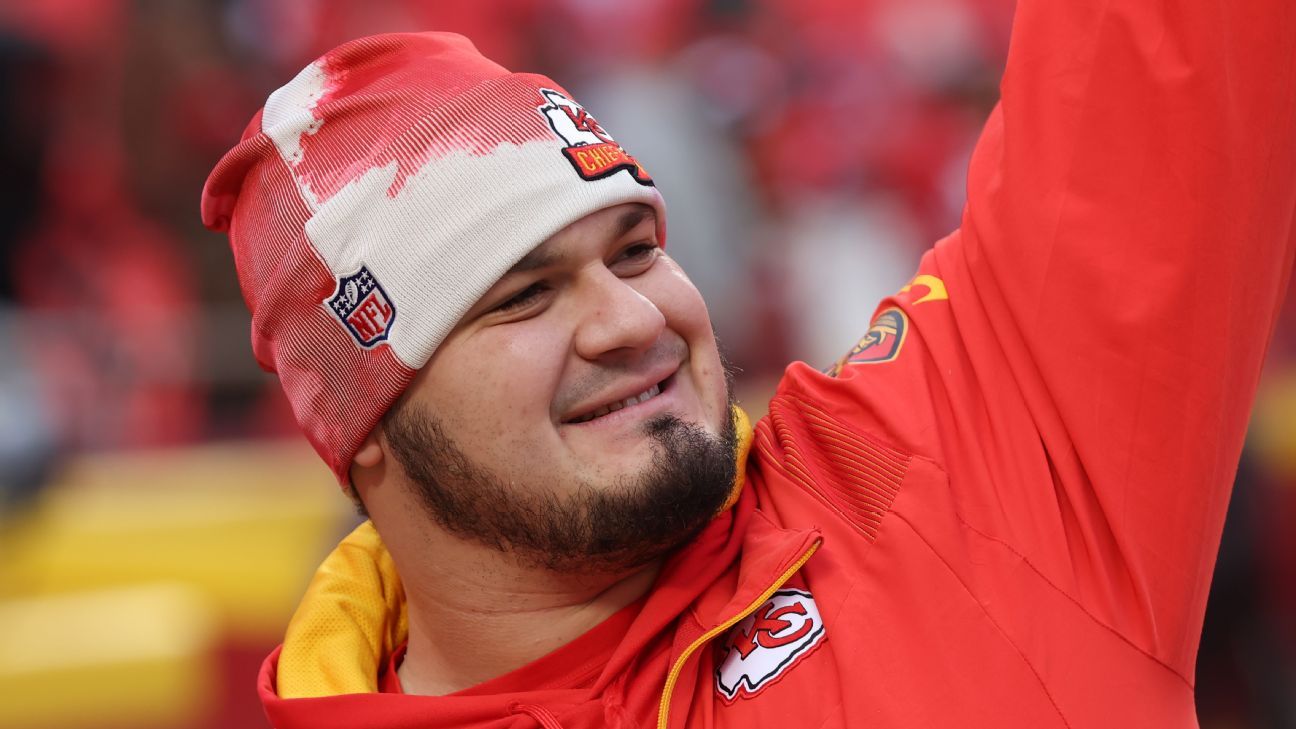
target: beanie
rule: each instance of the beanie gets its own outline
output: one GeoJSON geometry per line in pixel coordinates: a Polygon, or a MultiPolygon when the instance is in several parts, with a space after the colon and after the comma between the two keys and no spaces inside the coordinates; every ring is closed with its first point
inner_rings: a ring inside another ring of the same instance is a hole
{"type": "Polygon", "coordinates": [[[344,485],[358,447],[468,309],[518,260],[553,234],[592,212],[629,201],[653,205],[664,222],[661,198],[650,176],[567,91],[543,76],[510,72],[480,55],[468,40],[451,33],[377,35],[349,42],[322,56],[269,97],[236,144],[217,164],[202,190],[202,218],[207,228],[228,233],[241,290],[252,316],[251,336],[254,355],[264,369],[277,373],[297,420],[310,442],[344,485]]]}

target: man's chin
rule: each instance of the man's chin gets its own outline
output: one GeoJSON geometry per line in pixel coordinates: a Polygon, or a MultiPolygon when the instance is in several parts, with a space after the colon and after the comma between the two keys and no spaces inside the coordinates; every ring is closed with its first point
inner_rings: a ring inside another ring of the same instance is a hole
{"type": "Polygon", "coordinates": [[[669,414],[651,418],[641,427],[641,436],[623,458],[604,452],[593,461],[605,464],[588,479],[562,479],[565,483],[540,482],[524,483],[497,477],[488,466],[472,461],[435,418],[421,411],[403,411],[385,423],[388,442],[430,518],[440,529],[511,555],[529,566],[563,572],[620,572],[647,564],[688,541],[712,519],[728,497],[734,480],[736,440],[733,424],[728,421],[719,435],[669,414]],[[573,489],[572,480],[585,482],[573,489]]]}
{"type": "Polygon", "coordinates": [[[708,433],[705,428],[665,414],[645,424],[645,432],[651,439],[651,456],[636,473],[619,480],[601,497],[588,498],[584,505],[592,533],[584,554],[572,556],[584,563],[601,562],[607,567],[628,567],[644,564],[662,556],[688,541],[714,517],[730,494],[736,471],[736,436],[732,422],[718,435],[708,433]]]}

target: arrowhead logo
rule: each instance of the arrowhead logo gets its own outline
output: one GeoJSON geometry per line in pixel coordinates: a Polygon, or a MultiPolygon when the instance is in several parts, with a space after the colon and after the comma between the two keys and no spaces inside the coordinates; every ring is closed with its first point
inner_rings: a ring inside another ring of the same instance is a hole
{"type": "Polygon", "coordinates": [[[716,690],[727,703],[741,697],[754,696],[795,666],[815,649],[827,636],[816,603],[809,592],[793,589],[784,589],[778,591],[752,613],[732,628],[722,646],[723,657],[716,671],[716,690]]]}
{"type": "Polygon", "coordinates": [[[627,171],[637,183],[647,186],[655,185],[652,178],[636,159],[622,148],[586,109],[560,92],[552,89],[540,89],[539,93],[546,102],[536,109],[547,121],[554,133],[568,145],[562,151],[577,173],[585,180],[595,180],[604,178],[623,170],[627,171]]]}

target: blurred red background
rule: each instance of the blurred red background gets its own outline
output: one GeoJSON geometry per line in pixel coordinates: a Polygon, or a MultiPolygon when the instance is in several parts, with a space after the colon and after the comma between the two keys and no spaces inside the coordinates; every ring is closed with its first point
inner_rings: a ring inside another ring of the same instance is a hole
{"type": "MultiPolygon", "coordinates": [[[[671,208],[671,249],[709,300],[719,337],[740,370],[739,396],[754,415],[787,361],[827,365],[854,343],[875,302],[907,281],[921,251],[958,223],[967,156],[995,97],[1013,9],[1010,0],[479,0],[469,3],[392,0],[10,0],[0,6],[0,365],[0,631],[0,725],[11,727],[264,727],[252,685],[257,665],[274,644],[316,562],[353,520],[327,472],[299,438],[274,379],[255,368],[248,343],[248,324],[224,238],[202,230],[196,209],[203,179],[271,91],[324,50],[352,37],[393,30],[452,30],[471,36],[483,52],[511,69],[544,72],[572,90],[654,174],[671,208]]],[[[1296,727],[1296,436],[1296,315],[1290,302],[1273,345],[1222,546],[1200,659],[1198,695],[1202,727],[1296,727]]],[[[1227,333],[1185,332],[1185,349],[1227,333]]]]}

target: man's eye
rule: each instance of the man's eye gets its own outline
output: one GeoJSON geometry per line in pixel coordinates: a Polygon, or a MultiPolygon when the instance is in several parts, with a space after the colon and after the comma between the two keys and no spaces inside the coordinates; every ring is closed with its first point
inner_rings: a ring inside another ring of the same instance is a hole
{"type": "Polygon", "coordinates": [[[641,242],[632,245],[623,250],[613,264],[619,270],[628,273],[636,273],[646,269],[655,260],[660,249],[656,242],[641,242]]]}
{"type": "Polygon", "coordinates": [[[548,287],[541,283],[534,283],[514,296],[505,301],[495,308],[495,311],[506,312],[517,310],[522,308],[536,300],[542,294],[546,291],[548,287]]]}

